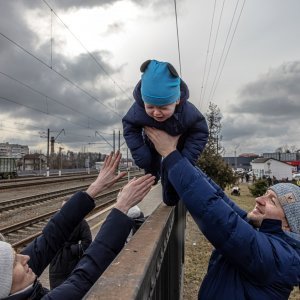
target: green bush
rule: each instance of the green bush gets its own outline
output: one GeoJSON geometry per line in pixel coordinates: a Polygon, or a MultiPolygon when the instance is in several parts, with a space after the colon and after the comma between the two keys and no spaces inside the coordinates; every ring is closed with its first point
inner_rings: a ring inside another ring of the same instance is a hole
{"type": "Polygon", "coordinates": [[[266,180],[264,179],[258,179],[253,185],[249,186],[250,193],[254,196],[257,197],[261,196],[265,194],[268,188],[268,184],[266,180]]]}

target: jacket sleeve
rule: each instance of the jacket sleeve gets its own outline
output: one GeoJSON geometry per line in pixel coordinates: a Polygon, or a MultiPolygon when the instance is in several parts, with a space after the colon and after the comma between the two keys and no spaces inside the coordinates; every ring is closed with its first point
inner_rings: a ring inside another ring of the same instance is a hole
{"type": "Polygon", "coordinates": [[[238,206],[236,205],[234,201],[231,200],[217,184],[201,170],[202,169],[197,168],[200,174],[206,178],[209,183],[216,191],[218,196],[225,202],[241,217],[246,220],[247,218],[247,212],[243,210],[238,206]]]}
{"type": "Polygon", "coordinates": [[[82,299],[89,290],[122,249],[133,225],[133,221],[126,215],[116,209],[113,209],[103,224],[95,239],[90,246],[85,252],[83,256],[67,280],[62,284],[48,293],[43,299],[62,299],[67,300],[82,299]]]}
{"type": "Polygon", "coordinates": [[[278,260],[278,254],[267,234],[261,233],[255,229],[247,222],[239,216],[236,212],[220,195],[215,187],[209,183],[205,176],[177,151],[175,151],[165,158],[164,163],[165,167],[168,171],[168,178],[174,187],[201,231],[214,247],[218,251],[228,259],[228,261],[238,268],[251,278],[257,278],[256,280],[266,283],[272,275],[270,270],[276,269],[278,260]]]}
{"type": "Polygon", "coordinates": [[[203,151],[208,139],[208,128],[207,123],[204,116],[191,104],[189,104],[190,109],[188,110],[189,114],[185,118],[192,118],[187,132],[184,136],[185,139],[184,146],[181,152],[183,156],[187,158],[193,165],[195,165],[200,155],[203,151]]]}
{"type": "Polygon", "coordinates": [[[41,275],[44,270],[52,260],[58,251],[68,239],[76,227],[83,219],[95,206],[94,201],[86,192],[78,192],[72,196],[70,200],[52,217],[43,230],[41,235],[28,245],[22,252],[22,254],[30,256],[29,264],[30,268],[34,271],[37,276],[41,275]]]}
{"type": "Polygon", "coordinates": [[[151,169],[151,152],[148,145],[145,143],[143,135],[143,127],[137,124],[135,120],[135,115],[138,108],[136,103],[134,103],[129,110],[126,115],[122,118],[123,128],[123,134],[128,147],[130,150],[133,158],[137,166],[143,169],[151,169]]]}

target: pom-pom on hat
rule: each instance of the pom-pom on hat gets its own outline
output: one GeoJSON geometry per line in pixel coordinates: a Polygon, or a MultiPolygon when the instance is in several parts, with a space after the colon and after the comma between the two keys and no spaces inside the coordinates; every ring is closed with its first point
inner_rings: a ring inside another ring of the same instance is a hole
{"type": "Polygon", "coordinates": [[[300,236],[300,187],[290,183],[279,183],[270,187],[271,190],[274,191],[285,213],[286,218],[290,228],[291,232],[296,234],[300,236]]]}
{"type": "Polygon", "coordinates": [[[4,298],[8,296],[11,290],[12,280],[13,271],[14,257],[14,252],[12,246],[8,243],[1,241],[0,242],[0,299],[4,298]]]}
{"type": "Polygon", "coordinates": [[[157,106],[161,106],[168,105],[175,102],[180,99],[180,78],[177,73],[174,67],[170,64],[166,62],[160,62],[156,60],[148,60],[142,64],[141,68],[140,68],[143,73],[141,79],[141,92],[142,98],[145,103],[150,104],[157,106]]]}

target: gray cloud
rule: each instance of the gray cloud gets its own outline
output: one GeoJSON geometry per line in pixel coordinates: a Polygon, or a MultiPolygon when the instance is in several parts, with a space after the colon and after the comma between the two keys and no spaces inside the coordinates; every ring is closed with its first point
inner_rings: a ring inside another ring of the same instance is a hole
{"type": "Polygon", "coordinates": [[[273,151],[284,144],[297,144],[299,135],[298,128],[300,105],[299,97],[300,91],[299,83],[300,77],[300,61],[296,61],[281,64],[278,68],[269,70],[266,74],[261,76],[257,81],[248,84],[242,88],[236,100],[231,103],[226,110],[226,117],[223,121],[223,135],[225,144],[239,143],[246,148],[257,149],[261,148],[263,152],[268,148],[273,148],[268,151],[273,151]],[[272,140],[273,146],[269,147],[268,144],[272,140]]]}
{"type": "MultiPolygon", "coordinates": [[[[1,52],[0,61],[0,105],[0,129],[8,132],[13,129],[9,128],[7,117],[11,122],[23,124],[15,126],[28,135],[27,145],[33,145],[40,142],[39,131],[45,131],[48,127],[54,132],[59,132],[63,127],[67,133],[61,138],[70,145],[78,147],[78,143],[83,143],[100,140],[94,136],[96,130],[111,133],[113,128],[121,128],[121,115],[128,107],[128,100],[114,85],[112,76],[121,72],[121,67],[113,67],[103,58],[112,56],[108,51],[99,51],[91,53],[93,58],[87,53],[72,58],[63,56],[59,51],[59,47],[53,48],[53,71],[50,67],[50,45],[46,43],[37,47],[39,41],[38,36],[27,27],[27,23],[22,17],[25,7],[24,1],[0,1],[0,31],[8,37],[11,41],[0,35],[1,52]],[[70,83],[55,72],[57,71],[72,82],[70,83]],[[114,101],[118,98],[118,111],[117,113],[114,101]],[[28,53],[13,43],[15,42],[28,51],[28,53]],[[82,90],[71,84],[78,85],[82,90]]],[[[35,7],[37,1],[28,1],[29,8],[35,7]]],[[[100,1],[90,1],[91,5],[95,3],[100,1]]],[[[17,128],[14,135],[19,136],[17,128]]],[[[107,139],[113,138],[108,134],[107,139]]],[[[99,4],[107,3],[104,1],[99,4]]]]}

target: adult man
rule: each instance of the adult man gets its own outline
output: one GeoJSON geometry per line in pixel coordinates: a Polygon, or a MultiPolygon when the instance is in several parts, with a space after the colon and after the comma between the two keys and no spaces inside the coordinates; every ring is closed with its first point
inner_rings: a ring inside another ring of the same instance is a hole
{"type": "Polygon", "coordinates": [[[133,224],[133,220],[126,215],[130,208],[140,202],[149,191],[154,181],[154,176],[147,175],[130,181],[119,194],[115,207],[108,216],[94,240],[66,281],[56,288],[50,291],[42,287],[36,278],[40,275],[69,237],[74,229],[95,206],[93,198],[105,189],[111,186],[120,178],[124,176],[125,172],[115,176],[115,172],[121,158],[120,152],[106,156],[104,164],[97,178],[88,188],[85,192],[77,192],[48,223],[44,229],[43,234],[26,247],[21,254],[16,254],[8,243],[0,242],[0,299],[8,299],[12,300],[21,299],[82,299],[86,293],[122,249],[133,224]]]}
{"type": "Polygon", "coordinates": [[[228,198],[220,188],[200,170],[192,166],[176,149],[177,137],[172,137],[162,131],[151,128],[146,128],[146,133],[154,144],[158,152],[164,157],[163,166],[168,173],[168,177],[200,229],[215,249],[212,254],[207,273],[203,281],[198,295],[198,299],[228,299],[232,300],[253,299],[288,299],[293,286],[298,285],[300,281],[300,189],[295,185],[288,183],[280,183],[269,188],[266,194],[256,199],[256,204],[253,210],[247,214],[228,198]]]}

